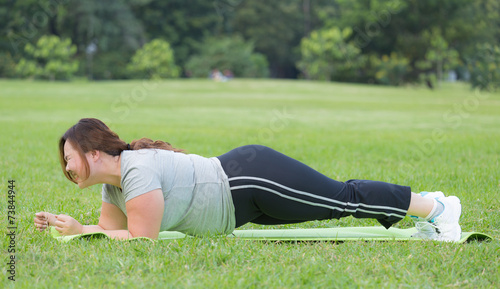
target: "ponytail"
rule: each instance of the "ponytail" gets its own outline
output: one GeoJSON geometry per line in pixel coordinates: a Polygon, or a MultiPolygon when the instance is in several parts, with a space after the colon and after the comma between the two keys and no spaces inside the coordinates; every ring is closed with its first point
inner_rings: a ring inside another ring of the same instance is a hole
{"type": "Polygon", "coordinates": [[[140,138],[142,139],[132,141],[129,146],[131,150],[147,149],[151,148],[158,149],[168,150],[176,152],[183,152],[184,150],[182,149],[174,148],[170,143],[159,140],[154,141],[148,138],[140,138]]]}

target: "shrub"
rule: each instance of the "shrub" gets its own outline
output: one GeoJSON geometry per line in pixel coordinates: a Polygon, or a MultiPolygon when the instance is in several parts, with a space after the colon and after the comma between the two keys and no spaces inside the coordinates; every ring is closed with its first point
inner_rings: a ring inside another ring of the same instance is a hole
{"type": "Polygon", "coordinates": [[[336,27],[315,31],[311,33],[310,37],[302,39],[300,46],[301,60],[297,63],[297,67],[301,70],[305,77],[318,80],[334,80],[345,79],[345,74],[350,74],[361,66],[364,60],[361,56],[361,50],[353,44],[347,41],[352,35],[352,30],[349,28],[342,30],[336,27]]]}
{"type": "Polygon", "coordinates": [[[174,52],[167,41],[159,39],[155,39],[145,45],[134,54],[127,68],[132,77],[159,79],[168,78],[177,78],[179,75],[179,68],[175,65],[174,52]]]}
{"type": "Polygon", "coordinates": [[[375,75],[374,76],[377,83],[388,85],[392,85],[397,86],[404,82],[405,76],[410,72],[411,68],[409,64],[410,62],[408,59],[395,53],[391,53],[391,56],[384,55],[380,58],[375,56],[371,56],[370,59],[371,64],[375,71],[375,75]]]}
{"type": "Polygon", "coordinates": [[[478,44],[475,56],[469,62],[468,66],[471,74],[471,84],[473,88],[478,88],[482,90],[497,90],[500,86],[500,47],[495,45],[487,44],[478,44]]]}
{"type": "Polygon", "coordinates": [[[127,79],[133,76],[135,77],[127,68],[129,64],[129,60],[132,56],[134,54],[127,50],[123,49],[124,50],[111,51],[103,51],[96,53],[93,57],[92,72],[92,79],[102,80],[119,79],[127,79]]]}
{"type": "Polygon", "coordinates": [[[37,42],[35,46],[28,43],[24,49],[28,58],[21,58],[19,62],[16,66],[16,73],[22,77],[30,77],[54,80],[65,80],[71,78],[78,69],[78,62],[73,59],[76,52],[76,46],[72,44],[70,39],[61,40],[58,36],[50,35],[52,36],[42,36],[37,42]]]}
{"type": "Polygon", "coordinates": [[[0,77],[7,77],[5,78],[13,77],[15,74],[15,70],[16,64],[11,55],[9,52],[0,52],[0,77]]]}
{"type": "Polygon", "coordinates": [[[262,54],[254,52],[254,45],[250,42],[246,42],[239,36],[233,36],[235,37],[208,38],[200,45],[198,54],[191,57],[187,62],[185,67],[187,74],[193,77],[207,77],[213,69],[217,69],[221,71],[231,71],[235,77],[256,78],[268,76],[268,63],[266,58],[262,54]]]}

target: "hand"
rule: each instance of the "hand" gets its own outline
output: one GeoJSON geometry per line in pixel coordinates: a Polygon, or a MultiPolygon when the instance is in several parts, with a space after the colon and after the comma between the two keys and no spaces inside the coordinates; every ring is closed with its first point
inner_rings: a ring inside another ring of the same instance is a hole
{"type": "Polygon", "coordinates": [[[72,235],[81,234],[83,231],[83,225],[82,225],[77,221],[73,218],[69,216],[61,214],[62,215],[59,215],[55,216],[56,220],[54,226],[55,224],[55,229],[62,235],[72,235]]]}
{"type": "Polygon", "coordinates": [[[35,214],[34,222],[37,229],[41,232],[50,226],[55,224],[56,218],[56,216],[50,213],[46,212],[39,212],[35,214]]]}

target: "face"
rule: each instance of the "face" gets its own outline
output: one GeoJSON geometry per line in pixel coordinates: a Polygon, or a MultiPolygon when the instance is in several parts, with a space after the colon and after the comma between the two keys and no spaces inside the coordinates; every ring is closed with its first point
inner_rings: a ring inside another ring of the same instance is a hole
{"type": "Polygon", "coordinates": [[[66,141],[64,145],[64,157],[67,163],[66,167],[66,171],[72,176],[74,180],[78,185],[82,189],[89,186],[89,177],[86,177],[85,161],[89,161],[88,159],[91,154],[90,152],[85,154],[86,159],[82,159],[78,152],[69,141],[66,141]]]}

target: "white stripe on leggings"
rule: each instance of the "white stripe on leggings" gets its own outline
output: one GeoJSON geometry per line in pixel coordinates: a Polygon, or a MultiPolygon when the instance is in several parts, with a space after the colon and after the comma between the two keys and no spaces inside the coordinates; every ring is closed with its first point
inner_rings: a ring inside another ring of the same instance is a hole
{"type": "MultiPolygon", "coordinates": [[[[369,205],[361,203],[357,204],[335,200],[321,196],[298,190],[288,187],[270,180],[265,179],[256,177],[246,176],[241,176],[227,179],[230,181],[237,180],[253,180],[265,182],[279,187],[287,190],[293,193],[310,197],[344,206],[348,206],[357,207],[362,206],[371,209],[379,209],[397,211],[404,213],[404,215],[394,214],[379,212],[368,211],[358,208],[357,211],[377,214],[394,215],[404,217],[408,211],[402,209],[391,207],[385,206],[369,205]]],[[[289,199],[312,205],[315,205],[343,211],[345,210],[341,209],[322,204],[318,204],[292,197],[282,194],[274,190],[264,187],[256,185],[245,185],[232,187],[229,189],[256,188],[263,189],[289,199]]],[[[356,210],[346,210],[344,211],[351,212],[356,212],[356,210]]]]}

